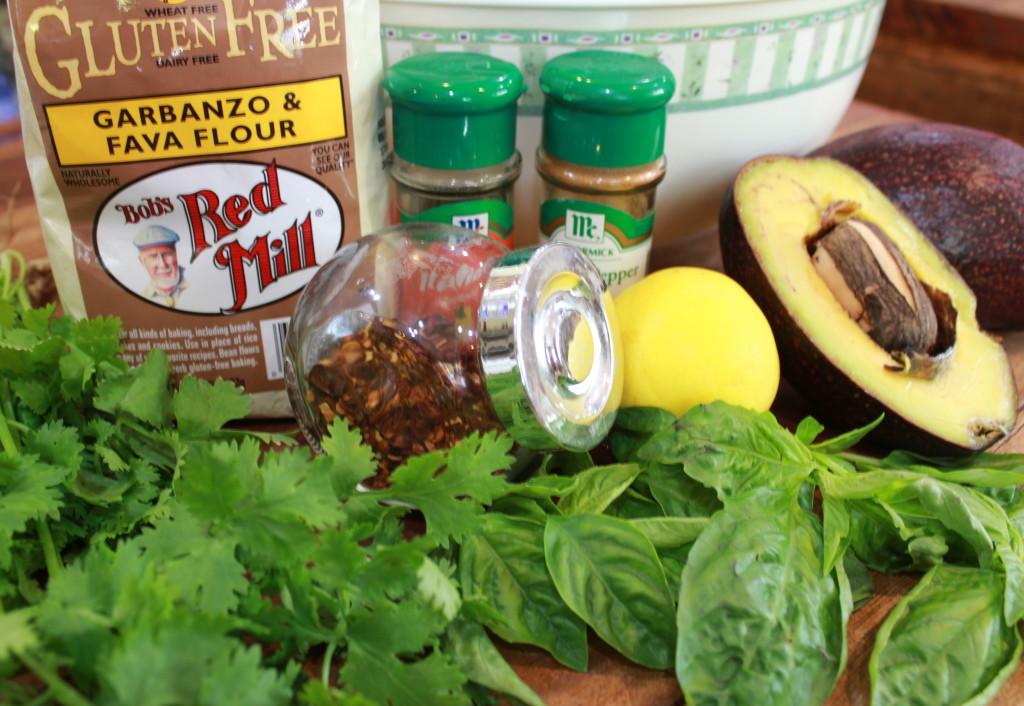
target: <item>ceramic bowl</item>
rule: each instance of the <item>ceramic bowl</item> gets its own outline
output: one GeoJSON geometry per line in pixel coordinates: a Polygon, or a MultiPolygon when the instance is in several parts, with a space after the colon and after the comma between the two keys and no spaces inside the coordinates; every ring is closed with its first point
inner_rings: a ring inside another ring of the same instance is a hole
{"type": "Polygon", "coordinates": [[[523,171],[516,187],[516,245],[528,245],[537,241],[538,201],[534,156],[540,141],[542,97],[537,81],[542,65],[555,55],[584,48],[600,48],[653,55],[670,68],[676,77],[677,91],[669,104],[666,132],[667,174],[657,194],[654,245],[712,228],[727,184],[747,160],[769,153],[802,154],[826,142],[853,100],[875,40],[885,0],[385,0],[381,0],[381,24],[386,66],[416,52],[464,50],[494,55],[518,65],[529,87],[519,103],[516,144],[524,159],[523,171]]]}

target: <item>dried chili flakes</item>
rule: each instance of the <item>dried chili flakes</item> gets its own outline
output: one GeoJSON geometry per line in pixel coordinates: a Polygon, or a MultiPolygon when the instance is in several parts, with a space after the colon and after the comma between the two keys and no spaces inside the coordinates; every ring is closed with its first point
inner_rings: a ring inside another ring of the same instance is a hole
{"type": "Polygon", "coordinates": [[[339,415],[359,429],[365,443],[373,449],[379,463],[379,474],[365,483],[372,488],[386,487],[391,472],[411,456],[449,447],[473,431],[485,431],[502,428],[487,397],[476,359],[475,340],[457,334],[458,327],[453,323],[435,315],[411,329],[394,320],[373,318],[362,329],[339,340],[331,352],[312,367],[308,375],[307,397],[322,431],[339,415]]]}

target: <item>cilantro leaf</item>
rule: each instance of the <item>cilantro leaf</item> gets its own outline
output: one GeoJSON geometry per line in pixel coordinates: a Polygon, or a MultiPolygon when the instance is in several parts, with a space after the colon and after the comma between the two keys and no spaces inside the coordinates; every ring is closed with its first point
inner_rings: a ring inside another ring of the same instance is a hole
{"type": "Polygon", "coordinates": [[[390,475],[391,487],[379,492],[379,497],[408,503],[422,512],[427,523],[426,534],[427,539],[444,547],[448,546],[449,538],[457,542],[478,530],[484,506],[509,491],[508,481],[502,473],[511,467],[513,459],[510,453],[513,443],[510,437],[493,433],[482,435],[475,433],[462,440],[446,452],[435,452],[412,458],[390,475]]]}
{"type": "Polygon", "coordinates": [[[359,483],[373,476],[377,471],[377,464],[374,458],[372,449],[362,443],[362,438],[358,430],[348,424],[344,417],[339,416],[334,419],[321,443],[324,452],[331,465],[331,481],[335,494],[339,498],[347,498],[352,494],[359,483]]]}
{"type": "Polygon", "coordinates": [[[173,399],[173,415],[177,423],[177,428],[183,437],[189,439],[204,439],[212,437],[227,422],[244,418],[249,413],[250,399],[240,388],[225,380],[218,380],[212,383],[189,376],[182,379],[173,399]]]}
{"type": "Polygon", "coordinates": [[[230,518],[245,499],[249,491],[248,484],[256,482],[260,451],[256,443],[248,442],[233,444],[223,442],[207,445],[190,447],[179,478],[174,483],[175,496],[199,519],[214,522],[230,518]]]}
{"type": "Polygon", "coordinates": [[[24,455],[18,456],[0,455],[0,570],[10,567],[12,559],[11,549],[16,535],[25,531],[29,520],[50,516],[57,517],[63,505],[63,494],[60,487],[70,473],[68,468],[42,463],[35,456],[24,455]]]}
{"type": "Polygon", "coordinates": [[[379,605],[371,612],[354,616],[349,625],[347,659],[339,674],[345,692],[363,694],[381,703],[434,705],[469,704],[468,698],[461,692],[466,679],[457,666],[441,651],[432,651],[423,659],[413,659],[426,649],[436,646],[447,621],[436,612],[415,601],[408,600],[379,605]]]}
{"type": "Polygon", "coordinates": [[[132,541],[147,561],[156,563],[185,601],[205,613],[225,615],[237,607],[240,596],[246,592],[248,583],[244,576],[246,569],[235,557],[236,541],[220,536],[209,537],[206,526],[195,519],[184,506],[179,505],[174,508],[173,515],[159,520],[132,541]]]}
{"type": "Polygon", "coordinates": [[[293,558],[297,547],[310,543],[313,529],[340,521],[340,505],[334,495],[324,466],[308,463],[308,451],[299,449],[262,454],[256,441],[249,439],[237,444],[224,442],[191,445],[179,477],[174,486],[176,495],[198,519],[209,522],[219,531],[234,532],[247,551],[267,562],[281,561],[286,564],[293,558]]]}
{"type": "Polygon", "coordinates": [[[101,684],[101,702],[131,704],[135,706],[169,706],[173,704],[190,704],[196,706],[219,706],[228,702],[256,706],[284,706],[290,702],[291,688],[280,674],[260,667],[259,647],[246,648],[225,634],[229,626],[222,621],[189,611],[180,610],[166,616],[161,616],[158,623],[143,622],[127,628],[116,647],[96,665],[101,684]]]}
{"type": "Polygon", "coordinates": [[[127,372],[114,374],[104,378],[97,387],[94,402],[96,409],[112,414],[124,412],[143,422],[155,427],[166,427],[170,422],[171,416],[172,394],[169,387],[169,362],[165,353],[158,349],[152,349],[143,364],[127,372]]]}
{"type": "Polygon", "coordinates": [[[7,613],[0,613],[0,662],[8,659],[17,653],[33,648],[38,644],[38,637],[31,625],[31,614],[29,610],[24,609],[7,613]]]}
{"type": "MultiPolygon", "coordinates": [[[[96,362],[98,368],[100,364],[112,364],[123,370],[127,370],[127,365],[117,356],[122,350],[119,339],[122,329],[122,324],[119,318],[98,316],[74,321],[66,336],[70,342],[84,352],[96,362]]],[[[31,329],[31,317],[26,317],[26,325],[31,329]]]]}

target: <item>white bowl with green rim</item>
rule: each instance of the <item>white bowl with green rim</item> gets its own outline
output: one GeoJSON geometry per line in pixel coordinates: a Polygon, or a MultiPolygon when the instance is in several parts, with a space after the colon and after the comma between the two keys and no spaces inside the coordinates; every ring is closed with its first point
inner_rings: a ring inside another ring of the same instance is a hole
{"type": "Polygon", "coordinates": [[[528,245],[537,242],[538,210],[534,154],[540,141],[542,97],[537,80],[542,66],[552,56],[584,48],[601,48],[654,55],[673,71],[678,89],[669,104],[666,137],[667,174],[657,193],[654,247],[713,227],[726,185],[747,160],[769,153],[802,154],[826,142],[853,100],[876,36],[886,0],[474,0],[381,0],[381,28],[386,66],[417,52],[465,50],[493,55],[518,65],[528,86],[519,103],[517,146],[523,157],[523,171],[516,188],[516,245],[528,245]]]}

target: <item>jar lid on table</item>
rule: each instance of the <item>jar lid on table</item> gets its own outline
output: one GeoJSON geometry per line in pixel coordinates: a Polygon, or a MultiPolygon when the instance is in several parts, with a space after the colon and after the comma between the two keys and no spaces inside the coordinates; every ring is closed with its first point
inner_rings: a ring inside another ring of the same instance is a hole
{"type": "Polygon", "coordinates": [[[487,388],[496,413],[510,435],[523,446],[534,449],[586,451],[597,445],[609,433],[618,409],[622,391],[621,345],[613,303],[598,269],[578,249],[562,243],[552,244],[510,252],[491,270],[479,309],[480,356],[487,388]]]}

